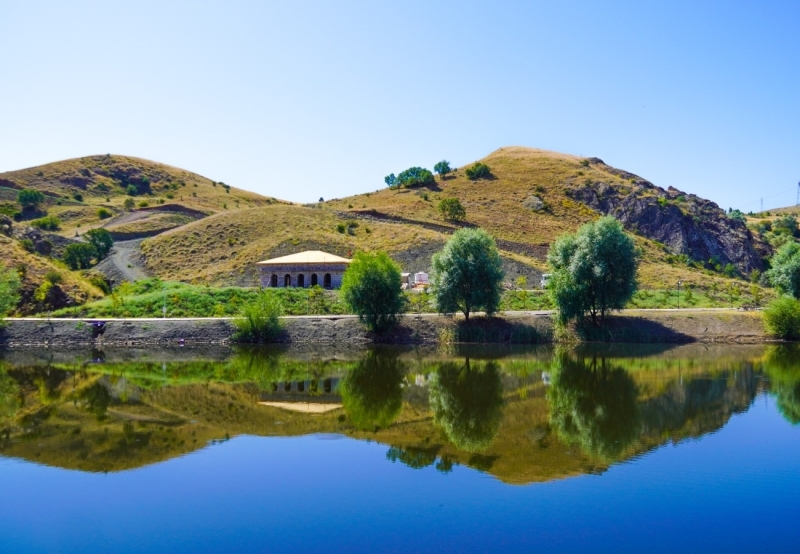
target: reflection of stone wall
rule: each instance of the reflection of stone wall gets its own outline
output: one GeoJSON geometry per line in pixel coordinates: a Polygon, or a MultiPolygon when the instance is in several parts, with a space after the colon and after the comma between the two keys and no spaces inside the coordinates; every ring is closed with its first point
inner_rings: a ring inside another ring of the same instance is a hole
{"type": "Polygon", "coordinates": [[[299,277],[303,275],[303,289],[312,286],[312,274],[317,276],[317,284],[322,287],[325,286],[325,275],[329,273],[331,277],[330,286],[325,288],[340,288],[344,272],[347,268],[347,264],[295,264],[260,266],[260,278],[261,286],[265,288],[271,286],[272,275],[277,275],[277,287],[281,288],[285,286],[286,275],[290,275],[291,282],[290,287],[298,287],[299,277]]]}

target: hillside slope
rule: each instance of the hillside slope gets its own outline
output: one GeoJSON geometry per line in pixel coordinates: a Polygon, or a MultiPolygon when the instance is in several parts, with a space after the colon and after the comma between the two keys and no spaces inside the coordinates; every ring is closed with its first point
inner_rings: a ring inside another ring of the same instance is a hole
{"type": "Polygon", "coordinates": [[[220,284],[256,284],[254,261],[306,249],[320,249],[346,256],[359,249],[385,249],[407,271],[428,270],[432,254],[461,226],[484,227],[496,237],[506,264],[507,281],[524,274],[532,285],[546,267],[544,258],[549,244],[559,235],[608,212],[622,221],[635,235],[643,254],[640,276],[643,286],[670,290],[678,281],[704,288],[724,277],[707,269],[733,264],[742,276],[762,267],[761,257],[769,247],[758,242],[741,222],[731,219],[713,203],[673,189],[662,189],[629,173],[612,168],[597,160],[521,147],[502,148],[481,160],[491,168],[492,178],[472,181],[466,178],[463,168],[432,186],[397,190],[386,188],[370,193],[305,206],[272,204],[231,214],[223,212],[145,240],[142,247],[148,271],[163,278],[220,284]],[[464,223],[443,222],[437,210],[439,199],[457,197],[467,210],[464,223]]]}
{"type": "Polygon", "coordinates": [[[15,202],[20,189],[29,188],[41,191],[46,199],[41,210],[59,218],[62,224],[61,233],[70,236],[94,226],[113,226],[118,223],[116,219],[133,210],[124,208],[125,199],[132,198],[135,204],[134,212],[142,211],[146,217],[137,218],[137,224],[131,225],[129,221],[125,232],[133,232],[140,226],[149,230],[156,228],[163,230],[183,224],[187,221],[162,222],[154,226],[151,217],[163,219],[163,214],[183,213],[194,219],[222,211],[265,205],[275,201],[257,194],[233,187],[176,167],[134,157],[111,155],[98,155],[66,160],[35,167],[0,174],[0,212],[13,216],[19,209],[15,202]],[[98,213],[101,207],[108,211],[112,218],[102,219],[98,213]]]}

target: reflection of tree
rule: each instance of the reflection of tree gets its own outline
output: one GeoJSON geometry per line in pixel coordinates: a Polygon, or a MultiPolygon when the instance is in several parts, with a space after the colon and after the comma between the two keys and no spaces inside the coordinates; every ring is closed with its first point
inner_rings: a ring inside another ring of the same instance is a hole
{"type": "Polygon", "coordinates": [[[435,422],[442,427],[448,437],[457,447],[470,452],[478,452],[487,448],[498,431],[502,413],[502,385],[496,365],[488,362],[481,368],[472,368],[468,358],[464,364],[449,362],[441,363],[431,378],[429,392],[435,422]]]}
{"type": "Polygon", "coordinates": [[[100,382],[95,382],[94,384],[82,390],[79,396],[84,408],[95,416],[99,422],[105,419],[107,410],[111,402],[111,396],[108,390],[100,382]]]}
{"type": "Polygon", "coordinates": [[[639,414],[637,404],[637,388],[631,377],[622,368],[609,366],[603,358],[599,361],[595,358],[588,362],[584,359],[575,360],[566,355],[561,355],[557,359],[551,388],[548,392],[550,411],[550,423],[562,440],[569,444],[579,445],[587,454],[604,459],[617,459],[636,438],[639,430],[639,414]]]}
{"type": "Polygon", "coordinates": [[[437,459],[436,450],[430,450],[411,447],[405,448],[392,447],[387,451],[386,458],[393,462],[398,461],[411,468],[416,469],[420,469],[432,465],[437,459]]]}
{"type": "Polygon", "coordinates": [[[793,345],[772,346],[767,352],[765,364],[765,369],[771,380],[771,387],[776,396],[777,407],[786,420],[795,425],[800,424],[800,349],[793,345]]]}
{"type": "Polygon", "coordinates": [[[4,371],[0,369],[0,418],[10,418],[14,416],[21,405],[20,396],[20,388],[16,381],[4,371]]]}
{"type": "Polygon", "coordinates": [[[388,427],[398,416],[402,408],[402,382],[404,375],[404,366],[397,356],[389,352],[372,350],[348,372],[340,388],[344,408],[354,426],[362,430],[372,430],[388,427]]]}

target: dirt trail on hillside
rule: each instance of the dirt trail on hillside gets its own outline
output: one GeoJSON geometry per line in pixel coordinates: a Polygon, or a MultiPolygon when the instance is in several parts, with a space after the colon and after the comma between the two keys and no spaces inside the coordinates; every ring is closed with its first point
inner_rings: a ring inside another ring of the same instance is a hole
{"type": "Polygon", "coordinates": [[[95,267],[95,268],[111,280],[114,285],[118,284],[123,281],[133,282],[137,280],[147,278],[148,274],[142,260],[141,248],[142,239],[121,241],[115,243],[108,257],[95,267]]]}

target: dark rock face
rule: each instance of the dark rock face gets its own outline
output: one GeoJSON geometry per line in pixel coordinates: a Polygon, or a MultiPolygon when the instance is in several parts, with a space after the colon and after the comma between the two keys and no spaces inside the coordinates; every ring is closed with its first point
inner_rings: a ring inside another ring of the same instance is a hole
{"type": "Polygon", "coordinates": [[[595,157],[589,160],[596,167],[628,180],[630,185],[611,184],[595,181],[568,184],[567,194],[572,198],[583,203],[601,213],[615,217],[629,230],[663,243],[672,254],[684,254],[694,260],[705,262],[713,258],[724,264],[732,263],[743,275],[763,268],[762,256],[769,254],[768,246],[758,243],[742,221],[731,219],[714,203],[671,187],[666,190],[634,175],[608,166],[595,157]]]}
{"type": "Polygon", "coordinates": [[[67,246],[78,241],[63,237],[53,233],[48,233],[33,227],[24,227],[16,225],[11,232],[14,239],[21,240],[28,239],[32,241],[35,249],[40,254],[57,258],[63,257],[63,253],[67,246]]]}

